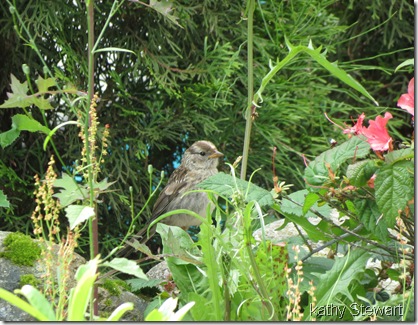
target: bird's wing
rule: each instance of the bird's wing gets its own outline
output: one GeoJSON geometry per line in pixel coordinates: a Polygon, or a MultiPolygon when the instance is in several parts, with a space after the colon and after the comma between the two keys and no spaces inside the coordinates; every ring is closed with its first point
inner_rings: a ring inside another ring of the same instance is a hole
{"type": "Polygon", "coordinates": [[[151,220],[152,221],[164,213],[167,212],[167,208],[170,202],[172,202],[174,198],[186,192],[189,188],[188,178],[189,170],[186,168],[178,167],[173,173],[169,179],[167,184],[165,188],[161,191],[157,200],[154,205],[151,220]]]}

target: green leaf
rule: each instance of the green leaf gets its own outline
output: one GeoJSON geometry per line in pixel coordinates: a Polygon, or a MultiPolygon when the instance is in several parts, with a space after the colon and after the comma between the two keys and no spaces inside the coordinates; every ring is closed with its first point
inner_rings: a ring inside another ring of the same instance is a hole
{"type": "Polygon", "coordinates": [[[67,174],[63,173],[62,178],[58,179],[54,182],[54,187],[63,188],[57,193],[52,195],[60,200],[60,205],[63,207],[67,206],[72,203],[78,200],[82,200],[88,197],[88,190],[80,185],[76,183],[76,182],[72,177],[67,174]]]}
{"type": "MultiPolygon", "coordinates": [[[[18,79],[12,74],[11,77],[11,85],[12,93],[7,93],[8,98],[0,107],[1,108],[13,108],[17,107],[24,108],[29,106],[34,105],[42,109],[52,109],[52,107],[47,99],[40,97],[35,96],[37,95],[27,95],[28,89],[27,81],[20,83],[18,79]]],[[[49,81],[45,82],[41,82],[41,87],[45,87],[49,82],[49,81]]]]}
{"type": "Polygon", "coordinates": [[[385,162],[389,164],[392,164],[398,161],[405,160],[409,160],[414,159],[414,152],[413,148],[406,148],[404,149],[396,150],[392,151],[385,155],[385,162]]]}
{"type": "Polygon", "coordinates": [[[107,321],[118,321],[126,312],[134,309],[134,304],[131,302],[126,302],[117,307],[106,320],[107,321]]]}
{"type": "Polygon", "coordinates": [[[95,50],[94,53],[103,52],[125,52],[129,53],[136,54],[134,51],[122,48],[110,47],[105,47],[107,48],[103,48],[95,50]]]}
{"type": "Polygon", "coordinates": [[[124,273],[133,275],[139,278],[143,279],[148,280],[148,278],[144,273],[140,267],[135,261],[129,260],[125,258],[115,258],[108,262],[103,263],[103,266],[107,266],[124,273]]]}
{"type": "Polygon", "coordinates": [[[130,279],[125,281],[131,286],[132,291],[137,291],[147,287],[156,287],[161,284],[161,283],[167,281],[163,279],[149,279],[147,280],[139,278],[134,278],[136,279],[130,279]]]}
{"type": "Polygon", "coordinates": [[[8,131],[4,132],[0,134],[0,145],[1,145],[3,149],[14,142],[19,136],[20,135],[20,131],[19,131],[14,128],[8,131]]]}
{"type": "Polygon", "coordinates": [[[331,207],[326,203],[319,206],[317,202],[313,200],[314,196],[310,195],[307,189],[301,190],[293,193],[282,199],[281,206],[281,211],[293,214],[300,217],[304,216],[305,218],[316,217],[316,214],[308,210],[313,209],[325,217],[328,217],[331,213],[331,207]],[[313,201],[306,205],[305,206],[306,199],[307,198],[313,201]],[[308,207],[309,205],[309,209],[305,209],[308,207]],[[293,203],[292,201],[297,202],[293,203]]]}
{"type": "Polygon", "coordinates": [[[7,199],[7,197],[1,189],[0,192],[0,207],[2,207],[9,208],[10,204],[10,203],[7,199]]]}
{"type": "Polygon", "coordinates": [[[45,134],[49,134],[50,130],[46,127],[41,124],[37,121],[30,117],[26,115],[21,114],[17,114],[12,117],[12,123],[16,128],[17,130],[22,131],[38,132],[39,131],[45,133],[45,134]]]}
{"type": "Polygon", "coordinates": [[[39,122],[28,116],[20,114],[17,114],[12,117],[12,126],[11,130],[5,132],[0,134],[0,145],[4,148],[14,142],[20,134],[21,131],[26,131],[35,132],[39,131],[47,134],[51,131],[48,128],[40,124],[39,122]]]}
{"type": "Polygon", "coordinates": [[[376,236],[379,240],[383,242],[387,242],[389,238],[389,233],[387,229],[388,227],[385,219],[380,217],[382,216],[375,201],[368,199],[355,199],[354,203],[356,210],[356,214],[364,225],[367,230],[374,236],[376,236]]]}
{"type": "Polygon", "coordinates": [[[317,202],[320,198],[318,194],[314,192],[308,192],[310,193],[306,194],[305,199],[303,203],[302,212],[304,216],[309,210],[309,209],[313,207],[313,205],[317,203],[317,202]]]}
{"type": "Polygon", "coordinates": [[[35,81],[37,85],[39,93],[43,93],[47,92],[50,87],[54,87],[56,84],[56,82],[54,78],[51,78],[43,79],[40,75],[36,81],[35,81]]]}
{"type": "Polygon", "coordinates": [[[346,256],[339,258],[337,257],[331,270],[323,274],[318,275],[317,289],[315,291],[315,295],[317,299],[317,306],[326,306],[338,300],[338,296],[346,296],[350,301],[354,300],[349,290],[349,285],[354,281],[360,281],[362,275],[365,271],[365,266],[370,254],[362,249],[357,249],[349,251],[346,256]]]}
{"type": "Polygon", "coordinates": [[[224,197],[229,197],[233,195],[237,189],[243,194],[248,193],[245,197],[246,202],[254,201],[258,202],[260,206],[269,206],[273,204],[273,198],[270,192],[262,188],[241,179],[235,178],[230,175],[220,172],[210,177],[198,185],[200,188],[212,190],[224,197]]]}
{"type": "Polygon", "coordinates": [[[10,108],[19,107],[24,108],[31,105],[31,102],[27,100],[27,93],[29,89],[28,86],[27,81],[20,83],[18,79],[12,74],[11,75],[11,87],[12,93],[7,92],[8,100],[6,100],[1,106],[0,104],[0,108],[10,108]]]}
{"type": "MultiPolygon", "coordinates": [[[[20,298],[16,295],[2,288],[0,288],[0,298],[5,300],[6,301],[10,304],[17,307],[18,308],[32,316],[36,319],[40,321],[48,321],[55,320],[55,316],[54,315],[54,319],[49,319],[47,315],[44,314],[39,310],[34,307],[24,300],[20,298]]],[[[19,290],[16,291],[19,292],[19,290]]]]}
{"type": "Polygon", "coordinates": [[[95,212],[93,208],[88,206],[78,205],[69,205],[65,210],[67,219],[68,219],[70,226],[71,230],[75,228],[75,227],[91,217],[95,216],[95,212]]]}
{"type": "Polygon", "coordinates": [[[410,65],[414,66],[414,59],[407,59],[396,67],[395,72],[396,72],[400,69],[405,66],[409,66],[410,65]]]}
{"type": "Polygon", "coordinates": [[[402,210],[406,207],[408,202],[414,197],[414,164],[412,161],[402,160],[389,165],[383,166],[377,174],[375,181],[375,195],[377,204],[386,221],[387,225],[392,228],[395,224],[396,218],[402,210]]]}
{"type": "Polygon", "coordinates": [[[303,228],[303,229],[307,234],[310,239],[316,242],[322,240],[328,240],[332,238],[326,234],[328,231],[328,225],[324,221],[320,221],[317,225],[313,225],[308,219],[302,216],[298,216],[292,213],[282,211],[281,206],[275,204],[271,207],[285,216],[285,218],[292,222],[293,222],[303,228]]]}
{"type": "Polygon", "coordinates": [[[254,102],[257,103],[262,100],[262,93],[266,86],[281,69],[292,61],[292,59],[300,53],[304,52],[308,54],[328,71],[333,75],[351,87],[358,91],[362,94],[367,98],[371,100],[377,105],[378,105],[377,101],[371,96],[363,86],[344,71],[345,70],[340,69],[336,63],[332,63],[327,60],[325,56],[325,52],[321,54],[321,48],[314,49],[311,42],[310,42],[308,47],[304,46],[293,46],[285,36],[285,41],[288,48],[289,48],[289,52],[285,58],[277,63],[277,65],[271,68],[269,72],[262,80],[260,87],[254,96],[254,102]]]}
{"type": "Polygon", "coordinates": [[[327,167],[328,166],[334,175],[338,170],[342,163],[350,159],[358,158],[362,158],[368,155],[370,150],[370,146],[364,139],[364,137],[358,137],[356,136],[351,138],[347,141],[340,145],[326,151],[319,155],[314,161],[310,162],[304,173],[305,179],[308,185],[320,186],[329,180],[329,171],[327,167]]]}
{"type": "Polygon", "coordinates": [[[25,296],[25,297],[32,306],[41,313],[46,316],[49,321],[53,321],[56,320],[55,314],[53,309],[51,305],[44,295],[37,289],[30,285],[24,285],[20,290],[16,290],[16,292],[21,294],[25,296]]]}
{"type": "Polygon", "coordinates": [[[347,169],[347,177],[352,185],[359,187],[366,185],[367,183],[376,171],[377,167],[373,160],[363,160],[350,165],[349,165],[347,169]]]}
{"type": "Polygon", "coordinates": [[[68,308],[68,314],[67,321],[85,321],[85,314],[92,292],[94,283],[98,274],[97,271],[99,255],[94,259],[89,261],[85,264],[80,266],[77,270],[75,277],[77,281],[76,287],[71,289],[70,292],[68,308]]]}
{"type": "Polygon", "coordinates": [[[260,272],[263,276],[265,286],[275,310],[279,310],[283,301],[283,297],[287,288],[287,281],[285,268],[288,262],[288,256],[287,245],[276,245],[268,241],[265,243],[261,243],[258,248],[255,257],[260,272]]]}

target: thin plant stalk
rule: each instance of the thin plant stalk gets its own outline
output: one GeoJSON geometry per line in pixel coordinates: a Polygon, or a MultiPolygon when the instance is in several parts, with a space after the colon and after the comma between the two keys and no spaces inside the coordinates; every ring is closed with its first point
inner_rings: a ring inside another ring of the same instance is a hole
{"type": "MultiPolygon", "coordinates": [[[[88,96],[89,100],[86,106],[86,116],[84,129],[85,137],[85,147],[88,170],[88,179],[90,192],[89,195],[89,206],[96,208],[94,205],[93,170],[93,166],[91,164],[91,151],[95,148],[90,148],[89,133],[89,128],[91,124],[91,118],[89,112],[94,93],[94,53],[93,49],[94,45],[94,0],[86,0],[87,12],[88,40],[88,96]]],[[[89,229],[90,256],[92,260],[98,253],[98,226],[97,209],[95,209],[96,212],[94,217],[89,219],[88,223],[89,229]]],[[[95,285],[90,301],[91,318],[94,315],[98,315],[98,287],[95,285]]]]}
{"type": "Polygon", "coordinates": [[[253,21],[255,6],[255,0],[248,0],[247,7],[248,11],[247,26],[247,55],[248,77],[247,102],[246,117],[246,123],[244,141],[241,170],[240,178],[245,181],[248,162],[248,157],[250,141],[252,124],[252,114],[254,86],[253,67],[253,21]]]}

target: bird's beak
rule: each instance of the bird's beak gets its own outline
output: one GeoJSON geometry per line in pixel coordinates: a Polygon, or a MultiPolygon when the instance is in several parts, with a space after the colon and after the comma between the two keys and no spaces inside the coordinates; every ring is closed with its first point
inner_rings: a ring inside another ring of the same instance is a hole
{"type": "Polygon", "coordinates": [[[210,158],[219,158],[224,156],[224,154],[216,150],[215,151],[215,152],[209,156],[207,157],[210,158]]]}

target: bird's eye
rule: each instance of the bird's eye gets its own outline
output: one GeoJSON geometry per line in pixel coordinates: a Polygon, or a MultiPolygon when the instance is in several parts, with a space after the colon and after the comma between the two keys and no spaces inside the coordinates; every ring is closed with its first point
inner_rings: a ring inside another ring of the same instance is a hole
{"type": "Polygon", "coordinates": [[[207,154],[203,151],[202,150],[199,154],[202,156],[205,156],[207,154]]]}

